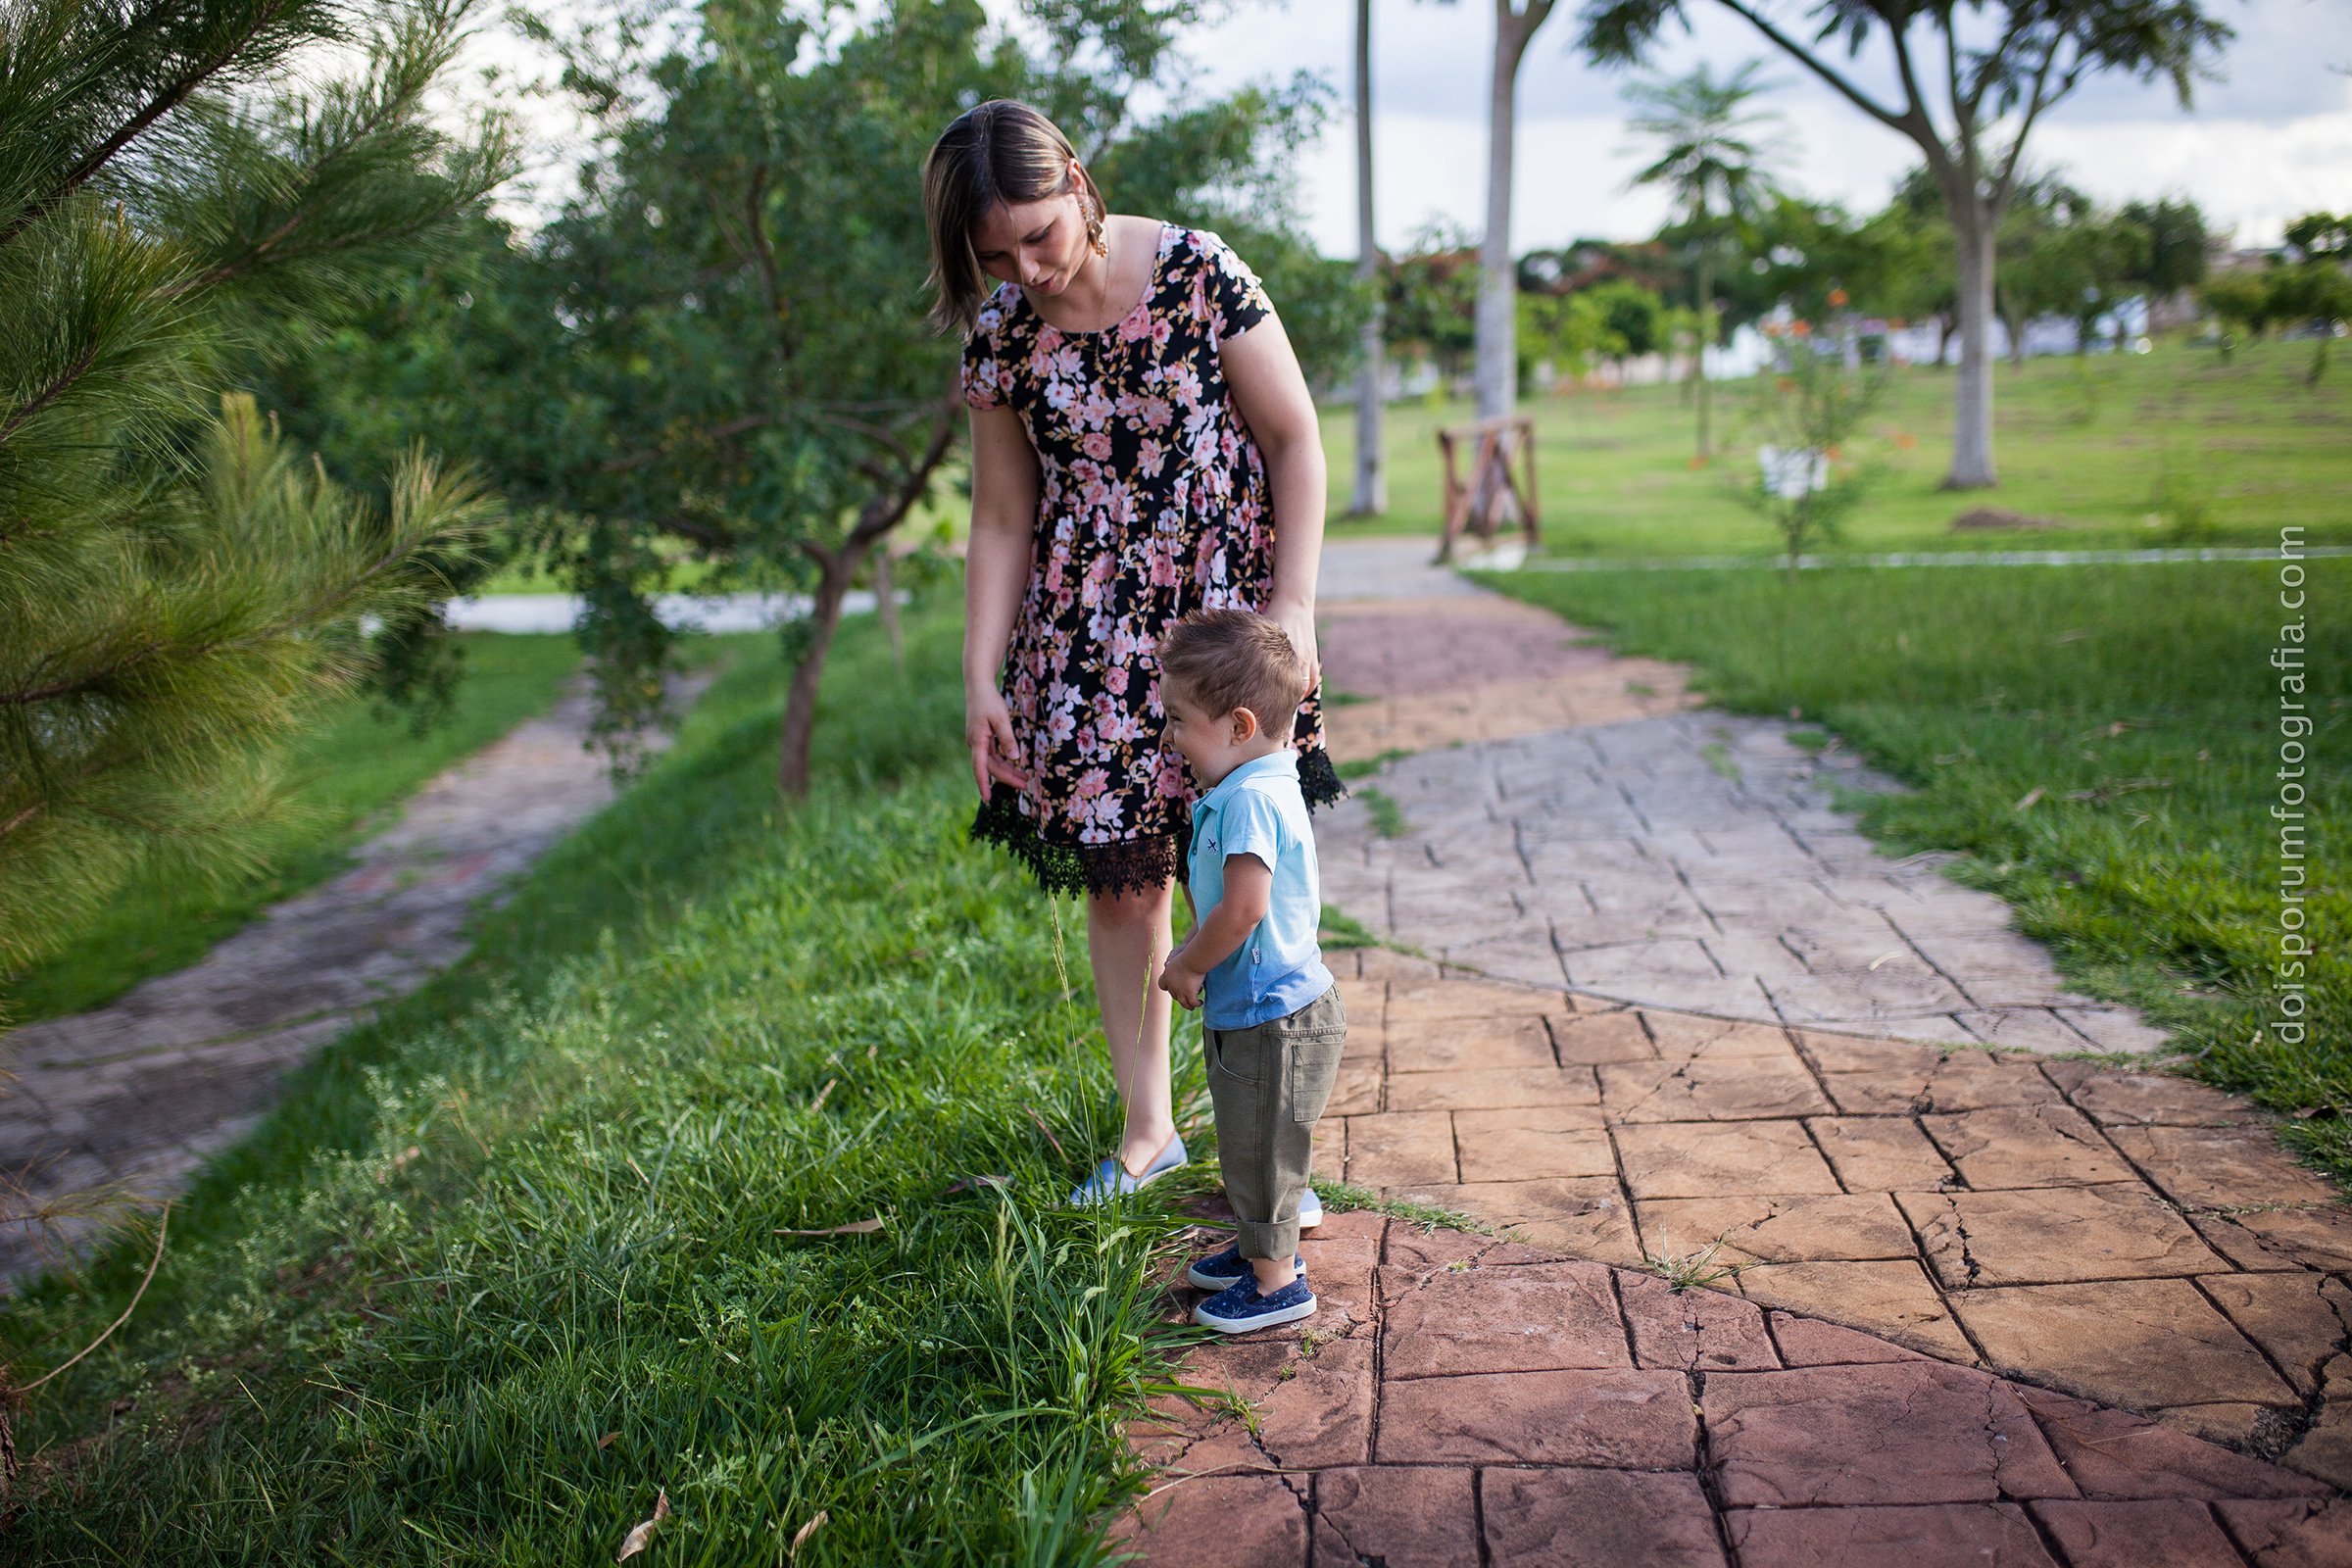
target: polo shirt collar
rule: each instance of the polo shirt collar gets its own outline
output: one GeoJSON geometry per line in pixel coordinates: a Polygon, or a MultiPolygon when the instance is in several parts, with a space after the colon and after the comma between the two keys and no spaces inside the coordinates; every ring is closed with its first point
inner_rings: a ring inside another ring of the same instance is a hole
{"type": "Polygon", "coordinates": [[[1298,755],[1295,748],[1286,746],[1279,751],[1242,764],[1229,773],[1200,803],[1203,808],[1220,808],[1225,799],[1250,779],[1272,773],[1287,774],[1295,778],[1298,772],[1298,755]]]}

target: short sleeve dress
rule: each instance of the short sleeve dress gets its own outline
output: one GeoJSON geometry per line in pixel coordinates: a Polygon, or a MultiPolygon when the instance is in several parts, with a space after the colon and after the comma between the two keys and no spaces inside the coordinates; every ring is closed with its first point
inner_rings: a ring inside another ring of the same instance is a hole
{"type": "MultiPolygon", "coordinates": [[[[1228,392],[1219,346],[1273,314],[1259,280],[1215,234],[1163,224],[1152,281],[1142,302],[1119,323],[1099,333],[1066,333],[1044,321],[1014,284],[1002,285],[984,306],[963,350],[962,392],[972,408],[1013,408],[1038,454],[1043,478],[1029,583],[1013,631],[1002,687],[1036,788],[1026,793],[999,783],[974,821],[973,837],[1002,844],[1027,864],[1048,893],[1112,893],[1155,888],[1183,875],[1193,787],[1183,759],[1164,744],[1156,651],[1163,630],[1196,609],[1265,606],[1272,582],[1274,520],[1264,461],[1228,392]]],[[[1302,787],[1310,807],[1335,802],[1345,793],[1322,744],[1319,694],[1310,693],[1294,719],[1302,787]]]]}

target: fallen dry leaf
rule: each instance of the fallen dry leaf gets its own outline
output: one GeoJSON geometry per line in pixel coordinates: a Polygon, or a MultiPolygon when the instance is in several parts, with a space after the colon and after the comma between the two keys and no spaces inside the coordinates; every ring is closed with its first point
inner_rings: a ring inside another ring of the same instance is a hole
{"type": "Polygon", "coordinates": [[[812,1112],[821,1110],[828,1097],[838,1082],[838,1079],[830,1079],[820,1090],[816,1096],[810,1107],[812,1112]]]}
{"type": "Polygon", "coordinates": [[[2037,786],[2017,802],[2013,809],[2021,812],[2031,808],[2040,800],[2045,793],[2045,787],[2037,786]]]}
{"type": "Polygon", "coordinates": [[[876,1217],[850,1223],[826,1229],[799,1229],[777,1228],[771,1234],[805,1236],[831,1236],[874,1233],[884,1229],[885,1223],[884,1218],[876,1217]]]}
{"type": "Polygon", "coordinates": [[[944,1190],[943,1196],[981,1190],[985,1188],[1008,1189],[1014,1184],[1010,1176],[986,1174],[960,1178],[944,1190]]]}
{"type": "Polygon", "coordinates": [[[599,1440],[595,1446],[600,1451],[608,1447],[617,1440],[620,1434],[616,1431],[608,1434],[599,1440]]]}
{"type": "Polygon", "coordinates": [[[797,1531],[790,1544],[787,1553],[788,1557],[797,1557],[797,1550],[813,1532],[828,1521],[830,1514],[826,1511],[820,1511],[797,1531]]]}
{"type": "Polygon", "coordinates": [[[671,1513],[666,1500],[665,1489],[658,1493],[657,1506],[652,1516],[633,1527],[625,1537],[615,1561],[623,1561],[647,1548],[658,1525],[671,1513]]]}

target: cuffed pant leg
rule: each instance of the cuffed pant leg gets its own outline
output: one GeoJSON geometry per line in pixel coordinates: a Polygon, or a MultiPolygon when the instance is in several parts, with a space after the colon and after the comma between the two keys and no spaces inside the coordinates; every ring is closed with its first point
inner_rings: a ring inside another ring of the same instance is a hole
{"type": "Polygon", "coordinates": [[[1345,1044],[1345,1016],[1336,986],[1315,1002],[1288,1016],[1244,1030],[1209,1031],[1216,1054],[1209,1074],[1218,1122],[1220,1156],[1228,1197],[1238,1216],[1238,1250],[1245,1258],[1288,1258],[1296,1254],[1299,1239],[1298,1213],[1311,1168],[1313,1127],[1329,1098],[1345,1044]]]}

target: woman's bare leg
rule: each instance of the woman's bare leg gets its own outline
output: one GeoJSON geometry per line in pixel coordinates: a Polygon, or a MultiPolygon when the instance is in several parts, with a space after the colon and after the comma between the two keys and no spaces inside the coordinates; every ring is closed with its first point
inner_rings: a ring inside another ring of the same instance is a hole
{"type": "Polygon", "coordinates": [[[1155,984],[1171,945],[1171,885],[1148,892],[1091,895],[1088,901],[1089,956],[1125,1120],[1118,1157],[1130,1173],[1141,1173],[1174,1136],[1170,1079],[1170,997],[1155,984]]]}

